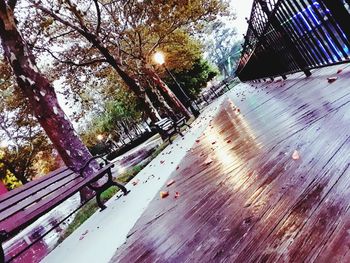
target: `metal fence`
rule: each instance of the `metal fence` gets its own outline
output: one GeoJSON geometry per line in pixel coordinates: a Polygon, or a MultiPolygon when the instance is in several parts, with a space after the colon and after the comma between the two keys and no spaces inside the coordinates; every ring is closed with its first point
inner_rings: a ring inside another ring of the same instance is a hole
{"type": "Polygon", "coordinates": [[[350,0],[255,0],[253,6],[250,19],[248,20],[249,26],[246,34],[241,57],[238,66],[236,73],[239,78],[243,81],[258,79],[272,78],[276,76],[281,76],[285,78],[287,74],[302,71],[308,76],[311,75],[310,69],[322,67],[334,64],[348,62],[350,58],[350,0]]]}

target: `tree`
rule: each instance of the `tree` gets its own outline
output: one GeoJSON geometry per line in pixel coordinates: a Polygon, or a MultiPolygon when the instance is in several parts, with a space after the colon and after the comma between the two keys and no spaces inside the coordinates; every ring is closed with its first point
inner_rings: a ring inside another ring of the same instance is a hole
{"type": "Polygon", "coordinates": [[[236,31],[234,27],[232,27],[232,22],[235,18],[235,16],[231,14],[231,19],[225,20],[221,19],[209,24],[199,38],[202,40],[209,60],[218,66],[221,71],[227,76],[231,75],[234,67],[240,56],[241,42],[235,38],[236,34],[236,31]]]}
{"type": "Polygon", "coordinates": [[[4,178],[9,172],[17,178],[23,184],[27,183],[38,172],[34,165],[39,154],[43,155],[44,160],[42,170],[50,170],[56,168],[53,162],[52,153],[53,147],[49,142],[43,131],[33,116],[30,108],[24,97],[19,91],[14,79],[9,65],[4,61],[0,63],[0,99],[2,103],[0,105],[0,140],[10,145],[1,150],[0,162],[2,167],[0,177],[4,178]]]}
{"type": "Polygon", "coordinates": [[[111,98],[104,103],[104,109],[99,113],[95,114],[88,125],[84,129],[82,136],[83,140],[89,149],[93,149],[97,145],[101,144],[101,142],[97,137],[98,135],[102,135],[103,141],[109,141],[115,144],[122,138],[126,136],[129,137],[131,131],[137,130],[137,124],[142,122],[142,118],[141,109],[138,109],[137,105],[137,101],[135,97],[131,96],[127,92],[124,87],[114,88],[112,99],[111,98]]]}
{"type": "MultiPolygon", "coordinates": [[[[139,72],[143,71],[147,74],[153,69],[146,66],[149,62],[149,57],[158,46],[169,41],[169,36],[182,28],[192,32],[205,22],[214,19],[218,14],[222,14],[226,6],[226,1],[211,0],[207,1],[182,1],[178,0],[166,1],[101,1],[95,0],[88,5],[80,1],[37,1],[31,0],[36,9],[41,11],[34,16],[41,19],[40,25],[44,25],[44,29],[38,31],[47,32],[47,41],[39,46],[61,61],[74,66],[83,66],[102,63],[107,63],[112,66],[129,87],[137,96],[151,115],[155,117],[148,99],[151,93],[160,99],[160,103],[167,111],[171,111],[167,104],[188,117],[188,112],[158,77],[152,72],[150,78],[161,91],[167,102],[151,87],[146,91],[138,84],[140,81],[135,74],[128,72],[128,64],[139,72]],[[47,48],[62,43],[64,38],[71,43],[63,56],[55,55],[53,51],[47,48]],[[128,63],[132,59],[137,60],[133,63],[128,63]]],[[[35,37],[35,42],[43,38],[35,37]]]]}
{"type": "MultiPolygon", "coordinates": [[[[70,35],[68,39],[72,40],[77,38],[81,41],[80,46],[87,46],[81,43],[87,42],[92,46],[94,51],[86,52],[86,49],[82,49],[83,57],[90,53],[93,58],[90,58],[88,62],[76,63],[72,60],[64,62],[75,65],[82,66],[98,63],[108,63],[117,73],[125,83],[136,96],[149,117],[154,121],[158,121],[156,110],[150,101],[148,92],[152,90],[147,91],[140,85],[138,80],[124,69],[119,53],[115,48],[111,48],[109,42],[111,34],[111,19],[107,9],[102,9],[101,6],[105,7],[107,5],[102,5],[96,0],[94,0],[94,9],[82,4],[80,9],[77,4],[67,0],[62,3],[58,2],[45,4],[41,1],[29,0],[33,5],[44,14],[42,24],[47,24],[47,16],[51,17],[50,23],[57,23],[57,29],[62,28],[66,31],[69,30],[70,34],[65,32],[61,34],[66,36],[70,35]],[[97,52],[99,58],[94,58],[97,52]]],[[[180,104],[176,104],[178,108],[184,115],[189,116],[188,112],[184,107],[180,107],[180,104]]],[[[52,52],[45,48],[41,47],[52,55],[52,52]]],[[[75,46],[76,51],[80,50],[75,46]]],[[[55,37],[56,39],[61,37],[55,37]]],[[[73,43],[77,41],[76,39],[73,43]]]]}
{"type": "MultiPolygon", "coordinates": [[[[172,73],[180,84],[187,92],[194,100],[201,91],[207,85],[208,81],[212,80],[218,73],[217,69],[212,66],[209,62],[201,58],[196,60],[192,67],[188,69],[180,71],[173,70],[172,73]]],[[[170,77],[165,75],[164,79],[173,90],[176,90],[176,85],[170,77]]]]}
{"type": "Polygon", "coordinates": [[[5,57],[12,67],[19,88],[38,121],[59,153],[66,165],[70,167],[74,170],[79,170],[91,157],[91,155],[78,136],[69,120],[58,103],[56,94],[52,85],[49,81],[39,70],[34,57],[18,30],[15,20],[14,11],[16,1],[11,1],[7,4],[4,0],[0,0],[0,36],[5,57]]]}

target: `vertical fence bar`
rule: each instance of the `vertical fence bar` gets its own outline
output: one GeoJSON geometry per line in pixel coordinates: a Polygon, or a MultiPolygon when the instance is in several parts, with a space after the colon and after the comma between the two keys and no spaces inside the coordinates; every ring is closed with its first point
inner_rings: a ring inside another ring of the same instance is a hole
{"type": "Polygon", "coordinates": [[[309,70],[315,68],[341,62],[349,62],[350,56],[350,0],[255,0],[253,6],[243,49],[236,73],[242,80],[263,79],[280,75],[285,79],[285,74],[291,73],[297,71],[303,71],[307,76],[311,74],[309,70]]]}
{"type": "Polygon", "coordinates": [[[320,59],[320,63],[324,64],[329,60],[320,46],[317,42],[316,38],[314,38],[312,34],[308,35],[305,34],[306,30],[305,26],[301,23],[297,17],[298,16],[298,12],[297,10],[291,2],[292,1],[288,0],[283,2],[286,4],[286,9],[290,10],[290,13],[293,14],[292,18],[292,22],[296,23],[294,24],[298,29],[297,31],[301,40],[302,38],[307,39],[311,47],[315,48],[312,50],[316,50],[317,55],[320,59]]]}
{"type": "Polygon", "coordinates": [[[315,66],[317,63],[312,56],[310,52],[306,42],[301,41],[292,25],[291,20],[284,12],[286,12],[285,11],[282,5],[281,8],[275,15],[279,18],[280,22],[284,24],[286,29],[290,35],[293,42],[297,44],[297,48],[299,49],[299,52],[304,53],[308,64],[311,65],[315,66]]]}

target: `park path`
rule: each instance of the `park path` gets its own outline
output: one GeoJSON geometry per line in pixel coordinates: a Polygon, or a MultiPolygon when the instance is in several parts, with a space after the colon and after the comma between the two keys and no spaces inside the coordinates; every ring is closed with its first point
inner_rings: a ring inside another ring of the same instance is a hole
{"type": "Polygon", "coordinates": [[[228,94],[216,115],[196,141],[179,166],[170,177],[174,182],[168,187],[164,184],[161,189],[169,192],[169,196],[163,199],[156,195],[129,233],[127,241],[118,250],[110,262],[303,262],[350,262],[349,248],[350,244],[350,156],[350,66],[342,65],[315,70],[312,77],[306,79],[299,73],[290,76],[287,81],[278,80],[268,83],[239,84],[228,94]],[[329,83],[327,78],[337,76],[336,82],[329,83]]]}
{"type": "Polygon", "coordinates": [[[105,263],[109,262],[118,247],[126,241],[128,233],[142,214],[155,195],[159,195],[159,190],[179,164],[190,148],[194,144],[196,139],[203,131],[216,113],[223,98],[218,99],[208,106],[197,120],[191,124],[191,129],[186,132],[184,138],[179,137],[175,139],[173,143],[167,147],[130,182],[126,186],[132,191],[126,196],[117,195],[106,203],[107,209],[101,212],[97,212],[92,216],[83,224],[61,244],[42,260],[43,263],[79,262],[90,263],[105,263]]]}

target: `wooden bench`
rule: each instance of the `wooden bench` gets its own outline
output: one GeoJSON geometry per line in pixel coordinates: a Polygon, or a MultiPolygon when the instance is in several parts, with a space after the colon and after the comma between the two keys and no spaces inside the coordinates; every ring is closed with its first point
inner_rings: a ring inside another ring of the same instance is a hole
{"type": "MultiPolygon", "coordinates": [[[[113,181],[112,173],[111,169],[114,165],[110,163],[105,159],[100,156],[96,156],[91,159],[85,164],[83,168],[76,172],[67,167],[61,168],[37,180],[32,181],[25,185],[0,196],[0,262],[5,262],[5,257],[2,245],[3,242],[13,237],[25,228],[57,206],[84,188],[87,187],[93,190],[96,197],[97,203],[102,210],[107,207],[102,203],[100,196],[102,192],[112,186],[116,186],[120,188],[126,196],[129,191],[121,184],[113,181]],[[106,176],[107,180],[101,185],[96,182],[106,176]],[[96,172],[91,172],[86,177],[85,175],[88,170],[92,171],[93,167],[96,172]],[[98,158],[103,158],[101,163],[96,162],[98,158]],[[101,168],[96,170],[97,167],[101,168]]],[[[12,260],[12,258],[6,258],[6,260],[12,260]]],[[[63,220],[56,225],[57,227],[63,220]]],[[[27,249],[26,247],[20,254],[27,249]]]]}
{"type": "Polygon", "coordinates": [[[151,125],[151,127],[155,127],[157,131],[165,141],[167,137],[171,145],[172,142],[171,137],[176,134],[178,134],[183,137],[184,136],[181,131],[181,127],[186,126],[190,128],[190,125],[187,124],[186,119],[185,117],[181,117],[181,118],[175,121],[171,119],[167,118],[165,118],[157,122],[153,125],[151,125]]]}

